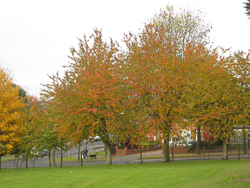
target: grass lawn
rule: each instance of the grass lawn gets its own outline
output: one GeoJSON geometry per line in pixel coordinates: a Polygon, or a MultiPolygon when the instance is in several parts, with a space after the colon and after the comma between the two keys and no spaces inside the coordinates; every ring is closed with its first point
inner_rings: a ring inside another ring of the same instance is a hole
{"type": "MultiPolygon", "coordinates": [[[[200,154],[192,153],[176,154],[174,154],[174,158],[188,158],[199,157],[203,157],[203,153],[201,152],[200,154]]],[[[163,155],[157,155],[153,156],[155,155],[146,156],[142,154],[142,158],[145,159],[162,159],[163,157],[163,155]]],[[[221,156],[222,158],[223,154],[224,153],[220,152],[211,153],[213,152],[210,153],[205,153],[205,157],[208,157],[221,156]]],[[[228,154],[230,156],[238,156],[238,151],[234,150],[236,151],[229,151],[228,154]]],[[[243,151],[241,151],[240,155],[248,155],[248,153],[246,154],[243,153],[243,151]]],[[[170,158],[172,158],[172,154],[170,154],[170,158]]]]}
{"type": "MultiPolygon", "coordinates": [[[[63,163],[66,163],[79,162],[80,164],[80,160],[78,160],[78,157],[64,157],[63,159],[63,163]]],[[[105,157],[101,157],[97,156],[95,160],[95,158],[92,159],[90,158],[82,161],[85,162],[98,161],[102,161],[107,159],[105,157]]],[[[59,158],[54,160],[57,162],[55,163],[60,163],[61,159],[59,158]]],[[[46,161],[46,163],[49,163],[49,161],[46,161]]]]}
{"type": "Polygon", "coordinates": [[[15,158],[2,158],[1,161],[2,162],[13,160],[15,160],[15,158]]]}
{"type": "Polygon", "coordinates": [[[243,188],[250,187],[250,160],[231,160],[227,161],[215,160],[213,161],[198,161],[186,162],[164,163],[136,164],[130,164],[106,166],[102,165],[75,167],[51,168],[7,169],[2,169],[0,172],[0,187],[71,187],[141,187],[199,187],[245,187],[243,188]]]}
{"type": "MultiPolygon", "coordinates": [[[[88,160],[83,160],[83,162],[95,161],[99,161],[106,160],[105,152],[96,152],[96,158],[90,159],[92,158],[86,159],[88,160]]],[[[78,157],[64,157],[63,159],[63,163],[72,162],[80,162],[78,159],[78,157]]],[[[61,159],[59,158],[55,160],[57,163],[60,163],[61,159]]],[[[48,164],[48,161],[47,162],[48,164]]]]}

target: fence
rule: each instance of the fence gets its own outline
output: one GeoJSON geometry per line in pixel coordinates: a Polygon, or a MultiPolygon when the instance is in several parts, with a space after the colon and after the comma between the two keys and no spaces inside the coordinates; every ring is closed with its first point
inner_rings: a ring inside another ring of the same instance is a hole
{"type": "MultiPolygon", "coordinates": [[[[204,147],[201,147],[199,155],[198,153],[197,155],[196,150],[191,150],[191,152],[188,148],[180,147],[170,147],[169,150],[169,155],[172,161],[193,160],[210,160],[223,159],[223,147],[221,146],[211,147],[207,147],[203,146],[204,147]]],[[[244,159],[250,159],[250,145],[247,144],[245,147],[241,144],[232,144],[227,146],[227,153],[228,159],[239,159],[237,160],[244,159]]],[[[145,160],[150,159],[163,159],[163,151],[161,150],[158,155],[152,155],[145,153],[142,154],[142,158],[145,160]]],[[[141,161],[140,157],[139,160],[141,161]]]]}

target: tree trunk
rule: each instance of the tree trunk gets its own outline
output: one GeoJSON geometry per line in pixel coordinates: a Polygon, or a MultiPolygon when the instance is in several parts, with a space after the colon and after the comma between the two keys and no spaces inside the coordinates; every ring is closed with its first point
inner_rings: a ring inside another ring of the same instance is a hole
{"type": "MultiPolygon", "coordinates": [[[[68,153],[68,157],[71,157],[70,150],[70,149],[69,150],[68,153]]],[[[70,140],[68,144],[70,146],[68,147],[70,148],[71,143],[70,140]]]]}
{"type": "Polygon", "coordinates": [[[228,156],[227,147],[227,140],[225,137],[223,140],[223,160],[228,160],[228,156]]]}
{"type": "Polygon", "coordinates": [[[82,159],[80,157],[80,153],[81,141],[79,141],[78,154],[78,160],[82,159]]]}
{"type": "Polygon", "coordinates": [[[196,154],[200,154],[201,138],[201,134],[200,130],[201,126],[199,125],[197,128],[197,143],[196,150],[196,154]]]}
{"type": "Polygon", "coordinates": [[[171,162],[169,154],[169,136],[167,136],[164,138],[164,142],[163,157],[163,162],[171,162]]]}
{"type": "MultiPolygon", "coordinates": [[[[103,133],[102,135],[100,129],[99,131],[99,135],[101,138],[105,146],[106,156],[106,165],[112,165],[111,152],[111,142],[109,140],[109,135],[105,130],[106,134],[104,138],[103,133]]],[[[104,118],[101,118],[102,123],[106,128],[106,123],[104,118]]]]}
{"type": "Polygon", "coordinates": [[[36,158],[34,156],[33,161],[33,168],[35,168],[35,162],[36,158]]]}
{"type": "Polygon", "coordinates": [[[22,155],[22,159],[20,167],[21,168],[23,163],[24,157],[24,155],[22,155]]]}
{"type": "Polygon", "coordinates": [[[140,164],[143,164],[142,159],[142,149],[140,149],[140,164]]]}
{"type": "Polygon", "coordinates": [[[246,139],[246,133],[244,125],[243,128],[243,148],[244,154],[247,154],[246,139]]]}
{"type": "Polygon", "coordinates": [[[103,139],[103,142],[105,146],[106,154],[106,165],[112,165],[111,154],[111,144],[107,141],[103,139]]]}
{"type": "Polygon", "coordinates": [[[51,166],[51,151],[49,149],[48,153],[49,165],[50,168],[51,166]]]}
{"type": "Polygon", "coordinates": [[[19,154],[18,156],[16,165],[16,169],[18,169],[19,158],[19,154]]]}
{"type": "Polygon", "coordinates": [[[28,168],[28,158],[26,154],[26,160],[25,158],[26,164],[26,168],[28,168]]]}
{"type": "Polygon", "coordinates": [[[60,167],[62,167],[62,162],[63,158],[62,153],[62,147],[61,149],[61,158],[60,167]]]}
{"type": "Polygon", "coordinates": [[[15,155],[14,166],[14,170],[16,166],[16,157],[15,155]]]}
{"type": "Polygon", "coordinates": [[[81,165],[82,166],[83,166],[83,162],[82,151],[80,153],[81,165]]]}
{"type": "Polygon", "coordinates": [[[53,163],[54,167],[56,167],[55,158],[55,152],[56,152],[53,148],[53,163]]]}

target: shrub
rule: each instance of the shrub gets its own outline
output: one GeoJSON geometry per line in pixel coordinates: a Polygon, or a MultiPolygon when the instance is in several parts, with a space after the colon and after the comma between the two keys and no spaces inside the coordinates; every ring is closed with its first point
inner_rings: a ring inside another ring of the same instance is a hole
{"type": "MultiPolygon", "coordinates": [[[[201,141],[201,147],[205,146],[205,147],[210,149],[214,148],[218,146],[223,146],[223,141],[219,139],[214,142],[209,142],[201,141]]],[[[197,142],[195,142],[189,147],[188,151],[196,150],[197,142]]]]}

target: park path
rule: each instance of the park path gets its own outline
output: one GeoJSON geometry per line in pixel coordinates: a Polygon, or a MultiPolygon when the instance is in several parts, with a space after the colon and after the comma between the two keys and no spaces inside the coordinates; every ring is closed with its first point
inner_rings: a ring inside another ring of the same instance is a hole
{"type": "MultiPolygon", "coordinates": [[[[112,157],[112,164],[131,164],[140,163],[140,154],[132,154],[134,155],[121,156],[117,157],[119,156],[112,157]]],[[[144,158],[142,161],[144,163],[163,162],[163,157],[156,158],[146,159],[144,157],[155,156],[162,156],[162,150],[158,150],[154,151],[146,152],[142,153],[142,157],[144,158]]],[[[43,158],[39,158],[36,162],[35,167],[48,167],[48,157],[46,156],[43,158]]],[[[105,160],[96,161],[94,160],[84,160],[82,165],[105,165],[105,160]]],[[[174,161],[194,161],[203,160],[203,159],[202,155],[201,157],[196,157],[178,158],[174,158],[174,161]]],[[[10,161],[2,162],[2,169],[9,168],[14,168],[14,160],[10,161]]],[[[222,160],[222,156],[207,156],[206,155],[205,160],[222,160]]],[[[63,166],[81,166],[80,161],[76,162],[69,163],[63,163],[63,166]]],[[[241,155],[241,159],[249,159],[249,155],[241,155]]],[[[237,159],[237,156],[229,156],[229,159],[237,159]]],[[[29,160],[29,168],[33,168],[33,165],[29,160]]],[[[77,157],[77,153],[72,153],[71,157],[72,156],[77,157]]],[[[90,155],[93,151],[92,150],[93,148],[89,146],[89,150],[91,150],[90,155]]],[[[23,162],[22,168],[25,168],[25,162],[23,162]]],[[[56,165],[57,167],[61,164],[57,163],[56,165]]],[[[20,166],[20,162],[19,160],[19,164],[20,166]]]]}
{"type": "MultiPolygon", "coordinates": [[[[138,162],[139,164],[140,160],[140,154],[138,153],[139,154],[135,154],[124,156],[115,156],[115,158],[114,156],[115,160],[120,161],[127,161],[129,163],[133,162],[134,163],[138,162]]],[[[162,156],[162,149],[154,151],[150,151],[142,153],[142,157],[149,156],[162,156]]],[[[162,159],[159,159],[159,161],[162,161],[162,159]]],[[[145,161],[145,159],[142,160],[145,161]]],[[[147,161],[149,160],[148,158],[147,161]]]]}
{"type": "MultiPolygon", "coordinates": [[[[134,163],[139,163],[140,159],[140,154],[134,154],[132,155],[122,156],[118,156],[112,157],[112,160],[113,164],[117,164],[134,163]]],[[[35,161],[35,167],[48,167],[48,156],[44,156],[43,158],[39,158],[36,160],[35,161]]],[[[105,164],[105,161],[98,161],[84,160],[83,163],[83,165],[88,165],[105,164]]],[[[8,161],[2,162],[2,168],[14,168],[14,160],[12,160],[8,161]]],[[[151,156],[162,155],[162,150],[157,150],[159,151],[155,151],[143,153],[143,157],[147,156],[151,156]]],[[[79,162],[69,163],[63,163],[63,166],[75,166],[80,165],[80,160],[79,162]]],[[[90,146],[88,147],[89,151],[89,154],[95,153],[93,148],[100,146],[98,145],[94,146],[90,146]]],[[[33,163],[29,160],[28,165],[29,169],[33,167],[33,163]]],[[[76,157],[77,157],[77,152],[71,152],[71,156],[76,157]]],[[[22,168],[25,168],[25,161],[23,161],[22,168]]],[[[6,157],[2,157],[5,158],[12,158],[15,156],[8,156],[6,157]]],[[[21,160],[19,160],[19,168],[21,164],[21,160]]],[[[66,152],[65,156],[69,155],[66,152]]],[[[56,166],[59,166],[59,163],[57,163],[56,166]]],[[[158,161],[162,161],[161,158],[160,160],[156,160],[158,161]]]]}

